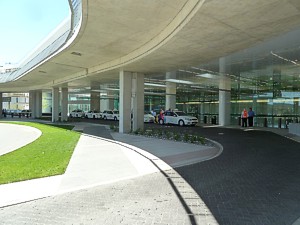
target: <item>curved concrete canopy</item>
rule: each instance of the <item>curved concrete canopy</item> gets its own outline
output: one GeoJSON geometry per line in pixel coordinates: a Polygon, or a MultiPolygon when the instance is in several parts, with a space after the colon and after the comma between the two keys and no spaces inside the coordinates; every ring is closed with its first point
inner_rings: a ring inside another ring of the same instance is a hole
{"type": "Polygon", "coordinates": [[[68,82],[75,81],[79,83],[94,81],[104,82],[105,80],[118,79],[118,72],[121,68],[128,71],[150,73],[171,71],[188,66],[198,65],[249,47],[265,41],[299,27],[300,21],[300,2],[296,0],[271,0],[267,1],[253,0],[238,1],[226,0],[221,1],[215,0],[161,0],[145,1],[135,0],[113,1],[109,0],[99,1],[82,0],[83,6],[83,17],[82,24],[79,34],[73,43],[65,50],[15,82],[0,84],[1,91],[26,91],[36,89],[45,89],[54,86],[66,86],[68,82]]]}

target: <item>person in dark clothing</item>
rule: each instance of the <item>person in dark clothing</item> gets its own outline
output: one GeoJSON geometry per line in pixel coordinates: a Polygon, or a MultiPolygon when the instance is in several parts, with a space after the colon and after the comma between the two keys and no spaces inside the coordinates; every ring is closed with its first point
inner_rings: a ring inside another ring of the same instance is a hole
{"type": "Polygon", "coordinates": [[[249,127],[253,127],[253,121],[255,114],[251,107],[250,106],[248,113],[248,121],[249,127]]]}

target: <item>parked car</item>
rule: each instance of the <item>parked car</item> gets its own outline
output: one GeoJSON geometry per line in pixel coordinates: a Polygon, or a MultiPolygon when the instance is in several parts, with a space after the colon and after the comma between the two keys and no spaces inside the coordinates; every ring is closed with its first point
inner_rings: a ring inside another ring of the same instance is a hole
{"type": "Polygon", "coordinates": [[[23,111],[19,110],[16,109],[17,110],[13,109],[9,109],[5,111],[7,116],[8,115],[9,115],[13,117],[14,116],[18,116],[22,114],[19,114],[23,111]]]}
{"type": "Polygon", "coordinates": [[[101,112],[100,112],[96,110],[90,110],[92,111],[87,111],[89,112],[85,113],[85,116],[86,118],[99,119],[101,118],[101,112]]]}
{"type": "Polygon", "coordinates": [[[187,115],[185,112],[181,111],[166,111],[163,116],[164,117],[159,119],[159,124],[176,124],[180,126],[191,125],[189,126],[194,126],[198,123],[198,119],[196,117],[187,115]]]}
{"type": "Polygon", "coordinates": [[[72,117],[81,118],[85,116],[85,115],[84,111],[83,111],[79,109],[75,109],[77,110],[72,110],[74,111],[70,112],[69,117],[72,118],[72,117]]]}
{"type": "Polygon", "coordinates": [[[144,122],[147,123],[154,123],[155,119],[155,117],[150,113],[145,112],[144,117],[144,122]]]}
{"type": "Polygon", "coordinates": [[[102,118],[106,120],[115,120],[115,121],[119,120],[119,111],[115,110],[104,110],[102,114],[102,118]]]}
{"type": "Polygon", "coordinates": [[[19,115],[20,116],[22,116],[31,117],[31,113],[32,114],[30,110],[22,110],[19,115]]]}

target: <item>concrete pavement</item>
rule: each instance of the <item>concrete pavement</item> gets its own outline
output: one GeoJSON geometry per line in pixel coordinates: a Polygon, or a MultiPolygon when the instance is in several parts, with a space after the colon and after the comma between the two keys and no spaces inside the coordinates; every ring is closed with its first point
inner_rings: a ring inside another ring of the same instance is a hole
{"type": "MultiPolygon", "coordinates": [[[[300,173],[299,161],[300,155],[298,142],[293,141],[296,137],[289,135],[287,129],[270,129],[274,132],[266,132],[264,128],[246,129],[235,127],[231,129],[216,126],[212,127],[192,128],[184,127],[178,128],[182,132],[188,133],[193,132],[217,141],[222,144],[224,150],[219,157],[199,163],[195,163],[173,168],[162,170],[156,164],[159,159],[148,157],[150,162],[158,171],[117,180],[104,184],[100,179],[99,185],[86,187],[76,182],[76,177],[70,177],[70,184],[74,181],[73,190],[66,186],[67,191],[60,189],[62,182],[58,183],[58,189],[63,190],[63,193],[56,193],[48,197],[11,206],[0,208],[0,225],[17,224],[79,224],[105,224],[109,225],[122,224],[157,224],[161,225],[172,224],[218,224],[251,225],[255,224],[274,225],[298,225],[300,213],[299,201],[300,173]],[[276,135],[276,130],[280,135],[276,135]]],[[[162,152],[161,157],[168,159],[175,157],[175,161],[186,161],[189,154],[194,154],[192,148],[187,155],[183,152],[169,152],[168,148],[160,145],[158,140],[154,140],[153,146],[143,137],[132,136],[132,141],[125,136],[120,136],[119,141],[123,138],[129,143],[137,145],[144,145],[155,153],[162,152]]],[[[118,139],[118,133],[111,133],[99,125],[79,123],[75,126],[84,132],[86,136],[101,140],[97,135],[106,137],[106,142],[111,142],[114,138],[118,139]]],[[[90,159],[81,165],[84,170],[78,172],[78,178],[84,182],[85,176],[84,172],[94,161],[90,159]]],[[[130,158],[126,156],[120,168],[135,175],[134,170],[126,170],[130,158]]],[[[148,167],[145,161],[141,161],[141,169],[152,169],[152,165],[148,167]]],[[[117,158],[122,155],[120,151],[113,150],[117,158]]],[[[139,157],[128,165],[132,166],[139,161],[139,157]]],[[[87,144],[91,147],[95,145],[87,138],[87,144]]],[[[80,158],[87,157],[82,149],[80,158]]],[[[130,152],[140,153],[131,148],[130,152]]],[[[122,148],[127,146],[120,142],[122,148]]],[[[183,144],[179,149],[187,147],[183,144]]],[[[93,155],[91,150],[86,153],[93,155]]],[[[117,162],[114,167],[118,167],[117,162]]]]}
{"type": "MultiPolygon", "coordinates": [[[[204,146],[150,138],[126,134],[112,133],[113,138],[108,128],[109,127],[87,123],[75,123],[75,130],[81,130],[83,132],[75,149],[65,174],[61,175],[2,185],[0,185],[0,207],[12,205],[37,199],[92,187],[141,176],[162,171],[168,170],[174,167],[185,165],[213,158],[221,153],[221,146],[204,146]],[[99,137],[99,135],[109,137],[105,138],[99,137]]],[[[22,129],[17,128],[21,133],[18,137],[26,137],[27,141],[31,137],[32,141],[37,138],[36,132],[33,132],[31,127],[22,126],[22,129]]],[[[6,140],[7,145],[13,142],[14,137],[7,133],[3,133],[2,138],[6,140]]],[[[0,124],[6,128],[11,126],[15,130],[18,125],[0,124]]]]}

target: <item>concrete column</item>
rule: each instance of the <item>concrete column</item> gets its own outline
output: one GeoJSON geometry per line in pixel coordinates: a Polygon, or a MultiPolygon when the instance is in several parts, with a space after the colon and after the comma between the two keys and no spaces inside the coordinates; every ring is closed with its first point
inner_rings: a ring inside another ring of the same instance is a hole
{"type": "Polygon", "coordinates": [[[61,121],[67,121],[68,119],[68,88],[65,87],[61,89],[61,121]]]}
{"type": "Polygon", "coordinates": [[[100,99],[100,111],[109,110],[113,110],[114,108],[114,100],[112,96],[112,92],[106,89],[109,87],[106,85],[100,85],[101,92],[100,99]]]}
{"type": "Polygon", "coordinates": [[[52,90],[52,122],[57,122],[59,119],[59,88],[55,87],[53,87],[52,90]]]}
{"type": "Polygon", "coordinates": [[[293,100],[293,114],[298,115],[299,113],[299,97],[294,97],[293,100]]]}
{"type": "Polygon", "coordinates": [[[36,94],[36,114],[37,118],[41,118],[42,116],[42,91],[37,91],[36,94]]]}
{"type": "Polygon", "coordinates": [[[201,97],[202,104],[201,102],[200,107],[200,121],[204,123],[204,122],[208,122],[206,121],[208,120],[204,121],[205,107],[206,104],[202,100],[203,98],[204,100],[205,96],[204,92],[202,92],[200,93],[201,97]]]}
{"type": "Polygon", "coordinates": [[[90,108],[91,110],[95,110],[100,111],[100,93],[98,92],[91,91],[90,96],[90,108]]]}
{"type": "Polygon", "coordinates": [[[131,100],[132,80],[132,74],[129,72],[124,72],[123,70],[119,72],[120,79],[119,83],[120,81],[119,87],[120,85],[119,110],[120,115],[119,128],[119,132],[122,133],[126,133],[130,132],[131,128],[131,100]]]}
{"type": "Polygon", "coordinates": [[[33,118],[37,118],[36,105],[36,91],[29,91],[29,109],[30,109],[32,113],[31,117],[33,118]]]}
{"type": "Polygon", "coordinates": [[[107,90],[106,95],[103,95],[100,100],[100,111],[109,110],[113,110],[114,108],[114,100],[112,96],[111,98],[111,93],[112,92],[108,91],[107,90]]]}
{"type": "Polygon", "coordinates": [[[144,74],[133,73],[132,76],[132,105],[133,119],[133,123],[132,127],[133,131],[135,131],[139,129],[144,130],[144,74]]]}
{"type": "MultiPolygon", "coordinates": [[[[166,99],[165,110],[171,109],[175,109],[176,107],[176,83],[167,81],[166,84],[166,99]]],[[[172,71],[174,72],[167,72],[166,75],[166,80],[169,79],[176,79],[176,71],[172,71]]]]}
{"type": "Polygon", "coordinates": [[[0,118],[4,117],[3,116],[2,112],[3,106],[2,92],[0,92],[0,118]]]}
{"type": "Polygon", "coordinates": [[[226,62],[224,57],[219,59],[219,71],[221,75],[220,79],[219,88],[219,125],[223,126],[230,125],[230,120],[231,106],[230,102],[231,98],[231,82],[230,78],[226,74],[226,62]]]}
{"type": "Polygon", "coordinates": [[[296,115],[296,118],[294,118],[294,123],[298,123],[300,122],[299,120],[300,118],[298,117],[299,115],[299,97],[294,97],[293,100],[293,114],[296,115]]]}
{"type": "Polygon", "coordinates": [[[100,83],[98,82],[91,81],[90,87],[91,85],[90,98],[90,110],[94,110],[101,111],[100,108],[100,83]]]}

